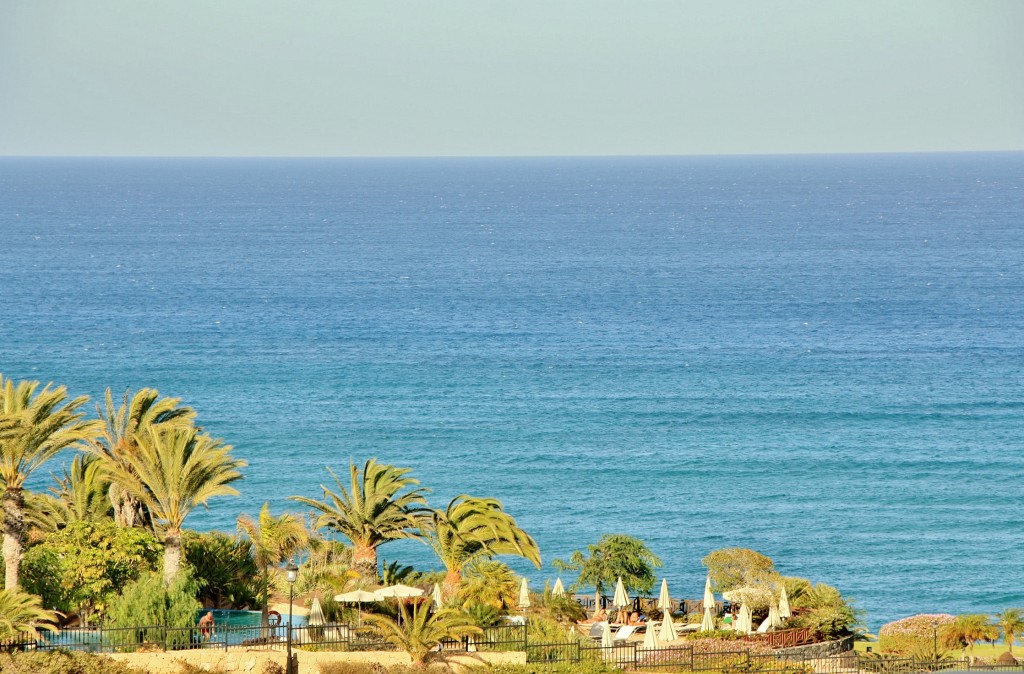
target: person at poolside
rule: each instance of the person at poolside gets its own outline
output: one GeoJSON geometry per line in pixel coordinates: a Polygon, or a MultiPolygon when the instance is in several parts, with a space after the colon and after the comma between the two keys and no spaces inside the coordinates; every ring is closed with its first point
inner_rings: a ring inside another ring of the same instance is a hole
{"type": "Polygon", "coordinates": [[[212,636],[213,628],[215,624],[215,620],[212,611],[208,611],[200,620],[199,623],[200,631],[203,637],[208,639],[212,636]]]}
{"type": "Polygon", "coordinates": [[[580,621],[580,623],[585,623],[587,624],[592,623],[603,622],[607,620],[607,613],[605,609],[598,609],[591,618],[580,621]]]}

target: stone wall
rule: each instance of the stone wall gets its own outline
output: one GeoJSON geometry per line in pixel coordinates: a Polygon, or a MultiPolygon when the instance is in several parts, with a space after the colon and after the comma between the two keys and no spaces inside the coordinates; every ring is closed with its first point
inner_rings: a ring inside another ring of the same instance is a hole
{"type": "MultiPolygon", "coordinates": [[[[267,661],[275,662],[283,668],[286,662],[285,653],[280,651],[257,651],[201,649],[172,652],[151,652],[106,654],[111,658],[140,669],[150,674],[179,674],[182,662],[190,664],[206,671],[239,674],[262,674],[267,661]]],[[[298,665],[298,674],[319,674],[319,663],[343,661],[350,662],[378,663],[386,667],[410,664],[410,657],[403,652],[389,651],[345,652],[316,652],[296,650],[298,665]]],[[[526,664],[526,652],[478,652],[448,655],[447,660],[455,670],[486,663],[501,664],[526,664]]]]}
{"type": "Polygon", "coordinates": [[[774,654],[778,656],[797,659],[810,659],[827,657],[851,651],[854,647],[854,637],[850,635],[841,639],[775,650],[774,654]]]}

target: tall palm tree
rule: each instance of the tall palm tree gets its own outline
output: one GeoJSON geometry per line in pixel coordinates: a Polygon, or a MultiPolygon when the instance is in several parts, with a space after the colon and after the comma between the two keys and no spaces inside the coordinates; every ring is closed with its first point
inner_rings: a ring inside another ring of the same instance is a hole
{"type": "Polygon", "coordinates": [[[474,624],[471,617],[464,612],[452,609],[443,609],[437,612],[431,612],[430,602],[415,603],[409,610],[404,603],[400,607],[400,621],[382,615],[372,614],[364,616],[364,620],[384,639],[409,655],[415,667],[422,667],[433,650],[443,639],[482,634],[482,630],[474,624]]]}
{"type": "Polygon", "coordinates": [[[318,514],[315,521],[315,528],[327,527],[347,537],[353,543],[353,568],[364,578],[375,581],[378,576],[378,547],[388,541],[412,537],[424,525],[427,514],[425,497],[426,489],[414,487],[419,481],[408,476],[412,469],[377,463],[376,459],[368,459],[361,470],[352,460],[349,467],[350,483],[348,489],[334,472],[328,469],[329,474],[334,478],[337,492],[322,484],[323,500],[294,496],[290,498],[313,508],[318,514]]]}
{"type": "Polygon", "coordinates": [[[1002,633],[1009,652],[1012,653],[1012,648],[1016,638],[1017,634],[1024,630],[1024,610],[1013,608],[1009,608],[996,615],[996,622],[997,626],[1002,633]]]}
{"type": "MultiPolygon", "coordinates": [[[[116,407],[109,387],[105,392],[104,404],[102,408],[97,404],[97,414],[103,424],[103,432],[92,444],[91,450],[108,465],[124,465],[125,460],[136,451],[135,436],[150,426],[175,427],[190,427],[194,425],[195,413],[193,409],[181,406],[178,398],[160,398],[158,390],[144,388],[132,395],[130,390],[126,390],[120,406],[116,407]]],[[[115,520],[121,526],[151,526],[150,518],[143,504],[115,482],[111,484],[109,497],[114,509],[115,520]]]]}
{"type": "Polygon", "coordinates": [[[57,614],[44,608],[40,597],[34,595],[5,589],[0,591],[0,640],[21,637],[32,639],[38,639],[40,628],[54,632],[58,631],[55,625],[57,621],[57,614]]]}
{"type": "Polygon", "coordinates": [[[230,455],[232,447],[191,427],[149,425],[134,436],[134,452],[120,456],[117,464],[108,466],[112,480],[146,507],[164,537],[164,580],[169,586],[177,575],[182,553],[181,532],[185,519],[194,508],[217,496],[239,494],[230,484],[243,476],[239,471],[247,463],[230,455]]]}
{"type": "Polygon", "coordinates": [[[433,510],[428,524],[423,531],[423,535],[447,570],[444,585],[445,596],[451,596],[457,592],[464,567],[475,560],[503,554],[516,555],[531,561],[539,569],[541,565],[540,551],[534,539],[517,525],[515,519],[504,510],[500,501],[492,498],[477,498],[463,494],[454,498],[445,510],[433,510]]]}
{"type": "Polygon", "coordinates": [[[84,420],[80,409],[89,399],[84,395],[68,401],[66,388],[62,386],[53,388],[51,383],[40,389],[40,382],[5,380],[0,374],[0,481],[3,485],[3,553],[5,564],[5,589],[16,590],[19,580],[19,566],[22,555],[25,503],[23,488],[26,480],[35,470],[62,450],[75,446],[94,437],[100,428],[96,422],[84,420]]]}
{"type": "Polygon", "coordinates": [[[49,493],[35,493],[29,492],[25,493],[26,508],[25,517],[27,538],[31,541],[38,540],[47,534],[66,528],[70,523],[83,521],[96,522],[111,519],[113,509],[108,497],[110,482],[102,462],[95,456],[88,454],[79,454],[74,457],[70,469],[65,464],[63,477],[55,477],[57,485],[48,489],[49,493]]]}
{"type": "Polygon", "coordinates": [[[302,521],[293,515],[285,513],[277,517],[271,516],[269,502],[264,502],[257,520],[244,514],[237,518],[237,532],[251,540],[252,554],[261,574],[262,597],[261,608],[263,623],[267,624],[269,591],[270,568],[283,562],[307,544],[308,534],[302,521]]]}

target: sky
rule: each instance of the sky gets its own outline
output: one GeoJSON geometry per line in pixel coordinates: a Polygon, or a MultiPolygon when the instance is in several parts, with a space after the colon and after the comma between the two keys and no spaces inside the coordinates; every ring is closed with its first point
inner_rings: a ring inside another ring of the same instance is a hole
{"type": "Polygon", "coordinates": [[[433,0],[173,0],[0,0],[0,155],[317,156],[669,155],[1024,150],[1024,0],[433,0]]]}

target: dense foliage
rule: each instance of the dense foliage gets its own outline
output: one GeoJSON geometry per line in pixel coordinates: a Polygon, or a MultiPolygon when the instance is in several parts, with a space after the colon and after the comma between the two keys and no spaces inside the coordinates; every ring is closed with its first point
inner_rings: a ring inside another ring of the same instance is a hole
{"type": "Polygon", "coordinates": [[[703,558],[702,563],[708,570],[713,589],[718,592],[723,592],[747,585],[764,585],[776,576],[773,559],[755,551],[744,548],[727,548],[714,551],[703,558]]]}
{"type": "Polygon", "coordinates": [[[825,639],[835,639],[851,634],[862,619],[862,612],[856,609],[852,601],[844,598],[838,589],[824,583],[812,585],[808,582],[806,589],[798,595],[795,606],[808,609],[795,615],[788,621],[788,626],[797,627],[808,627],[815,630],[825,639]]]}
{"type": "Polygon", "coordinates": [[[57,617],[53,611],[46,610],[41,604],[38,596],[15,591],[0,590],[0,640],[25,638],[34,639],[38,637],[40,630],[56,631],[55,625],[57,617]]]}
{"type": "Polygon", "coordinates": [[[606,534],[599,539],[597,543],[588,546],[586,555],[581,551],[574,551],[568,561],[554,560],[553,564],[557,569],[578,571],[579,575],[574,587],[592,586],[602,593],[615,585],[620,576],[628,592],[650,593],[656,580],[654,569],[662,566],[661,560],[639,539],[621,534],[606,534]]]}
{"type": "MultiPolygon", "coordinates": [[[[193,578],[187,567],[178,573],[170,587],[165,584],[160,572],[149,572],[127,586],[120,597],[113,601],[109,610],[110,622],[115,627],[164,626],[180,628],[194,627],[197,614],[202,607],[195,598],[198,590],[198,584],[193,578]]],[[[151,637],[148,633],[122,635],[130,642],[141,636],[143,641],[160,641],[165,638],[161,632],[151,637]]],[[[185,643],[188,639],[188,634],[177,633],[178,641],[185,643]]]]}
{"type": "Polygon", "coordinates": [[[222,532],[198,533],[186,531],[183,540],[185,562],[194,570],[194,577],[199,585],[198,599],[205,607],[242,609],[256,606],[258,602],[259,584],[258,578],[259,570],[251,553],[251,547],[249,542],[222,532]]]}
{"type": "Polygon", "coordinates": [[[87,624],[91,613],[103,614],[111,598],[126,584],[138,578],[141,573],[154,569],[160,558],[161,546],[153,534],[145,530],[119,528],[112,520],[98,522],[78,521],[57,532],[46,535],[43,541],[28,550],[22,562],[22,579],[25,590],[40,596],[44,604],[66,614],[78,613],[87,624]]]}

